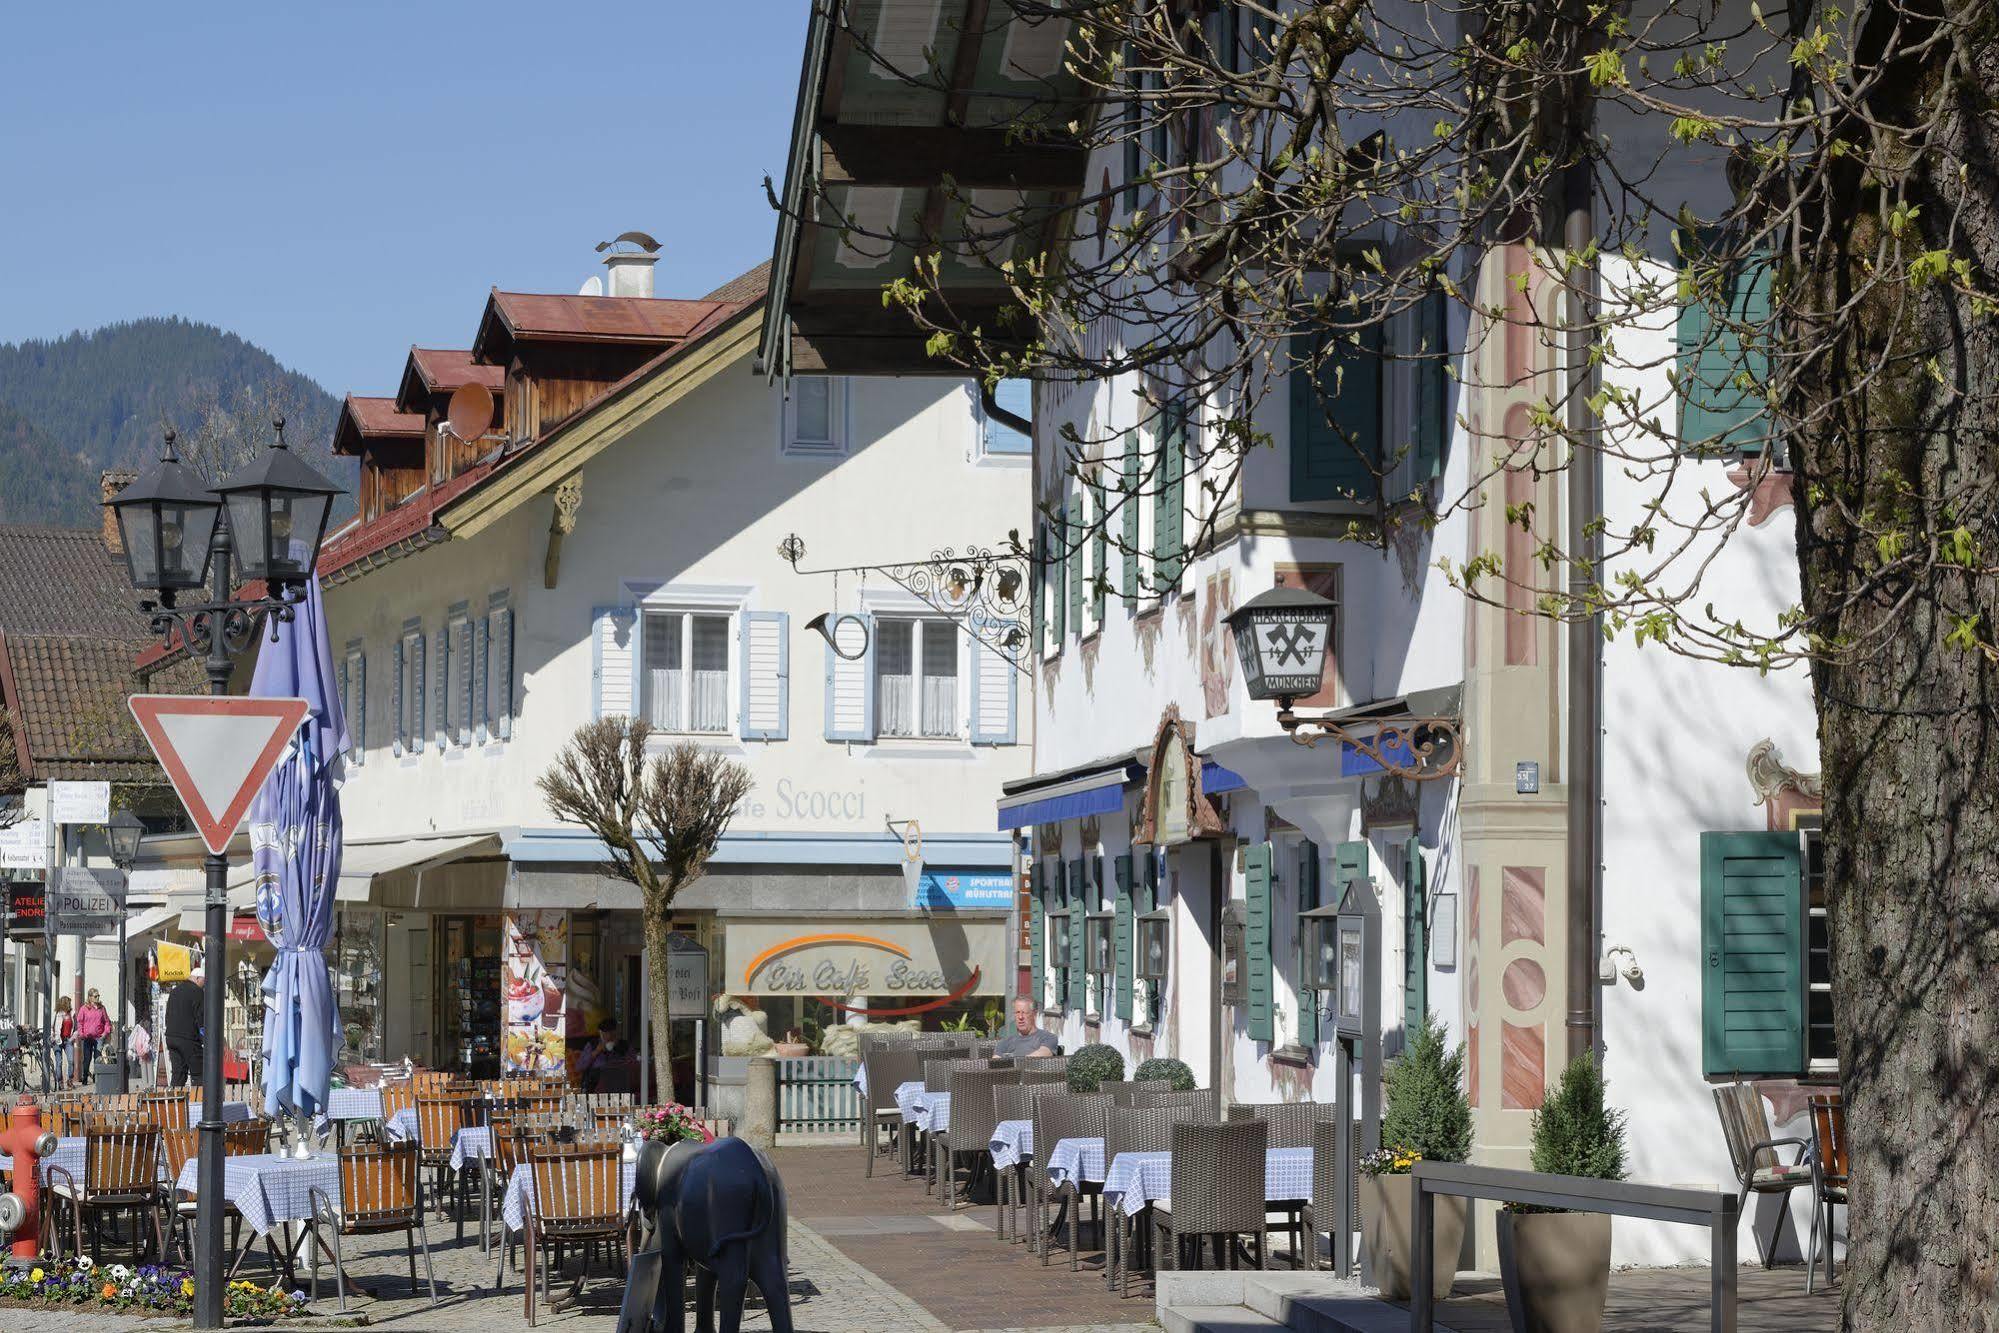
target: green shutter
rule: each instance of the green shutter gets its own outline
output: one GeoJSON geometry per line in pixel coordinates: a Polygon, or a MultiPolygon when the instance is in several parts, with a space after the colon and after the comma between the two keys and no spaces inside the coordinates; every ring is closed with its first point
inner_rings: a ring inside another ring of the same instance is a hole
{"type": "Polygon", "coordinates": [[[1070,943],[1070,963],[1066,1007],[1080,1011],[1085,1008],[1087,960],[1085,954],[1085,920],[1088,900],[1085,861],[1077,857],[1069,863],[1070,943]]]}
{"type": "Polygon", "coordinates": [[[1115,929],[1116,991],[1115,1011],[1118,1018],[1129,1023],[1133,1014],[1134,947],[1133,856],[1127,853],[1116,857],[1114,864],[1116,883],[1115,929]]]}
{"type": "Polygon", "coordinates": [[[1063,646],[1067,631],[1066,611],[1068,602],[1065,590],[1070,576],[1070,538],[1066,506],[1055,514],[1051,527],[1051,539],[1054,545],[1052,566],[1054,573],[1053,584],[1049,591],[1051,631],[1055,650],[1059,652],[1063,646]]]}
{"type": "Polygon", "coordinates": [[[1048,555],[1045,521],[1037,519],[1032,537],[1030,574],[1031,616],[1031,646],[1028,656],[1029,661],[1037,660],[1046,648],[1046,562],[1048,555]]]}
{"type": "Polygon", "coordinates": [[[1243,987],[1248,1036],[1253,1040],[1275,1041],[1272,963],[1272,847],[1267,841],[1249,846],[1245,853],[1246,879],[1246,915],[1244,936],[1243,987]]]}
{"type": "Polygon", "coordinates": [[[1698,283],[1698,291],[1683,285],[1677,331],[1681,443],[1707,453],[1758,454],[1769,444],[1766,387],[1769,376],[1769,341],[1771,260],[1761,255],[1723,272],[1699,259],[1704,245],[1698,240],[1683,245],[1693,266],[1683,273],[1683,283],[1698,283]]]}
{"type": "MultiPolygon", "coordinates": [[[[1318,1039],[1318,1024],[1321,1001],[1317,993],[1306,986],[1309,969],[1307,933],[1301,916],[1296,932],[1297,982],[1299,1013],[1298,1044],[1309,1049],[1315,1047],[1318,1039]]],[[[1299,844],[1297,909],[1301,913],[1320,907],[1320,869],[1318,847],[1308,840],[1299,844]]]]}
{"type": "Polygon", "coordinates": [[[1406,866],[1404,880],[1405,908],[1405,1041],[1420,1028],[1427,1009],[1427,909],[1426,870],[1419,838],[1413,835],[1405,843],[1406,866]]]}
{"type": "Polygon", "coordinates": [[[1030,950],[1031,954],[1032,996],[1035,1008],[1039,1010],[1045,1005],[1046,942],[1048,875],[1045,863],[1037,861],[1033,866],[1033,879],[1031,900],[1030,950]]]}
{"type": "Polygon", "coordinates": [[[1122,531],[1123,594],[1128,605],[1134,603],[1139,597],[1141,494],[1143,490],[1143,462],[1136,431],[1126,431],[1123,437],[1124,457],[1124,498],[1121,511],[1122,531]]]}
{"type": "Polygon", "coordinates": [[[1159,414],[1159,454],[1157,470],[1152,480],[1154,507],[1154,569],[1156,589],[1161,592],[1177,586],[1184,564],[1184,476],[1187,424],[1185,403],[1177,399],[1163,405],[1159,414]]]}
{"type": "Polygon", "coordinates": [[[1376,322],[1352,335],[1340,334],[1324,357],[1315,380],[1308,368],[1315,362],[1322,335],[1315,332],[1294,333],[1291,338],[1295,369],[1291,371],[1291,500],[1296,501],[1343,500],[1371,504],[1377,499],[1380,479],[1375,473],[1381,462],[1382,326],[1376,322]]]}
{"type": "Polygon", "coordinates": [[[1148,846],[1142,856],[1142,863],[1138,879],[1138,902],[1137,911],[1144,913],[1154,911],[1158,906],[1158,859],[1154,849],[1148,846]]]}
{"type": "Polygon", "coordinates": [[[1417,395],[1412,482],[1420,485],[1438,477],[1449,430],[1448,402],[1449,362],[1445,355],[1446,299],[1441,290],[1426,296],[1417,309],[1419,340],[1417,368],[1417,395]]]}
{"type": "Polygon", "coordinates": [[[1068,546],[1072,548],[1069,555],[1067,588],[1068,616],[1079,639],[1084,635],[1083,593],[1088,574],[1088,550],[1082,496],[1078,494],[1070,497],[1067,509],[1068,546]]]}
{"type": "Polygon", "coordinates": [[[1703,983],[1703,1070],[1710,1076],[1799,1076],[1806,1072],[1804,907],[1798,836],[1790,832],[1704,832],[1701,836],[1703,983]]]}
{"type": "Polygon", "coordinates": [[[1105,624],[1106,618],[1108,582],[1109,520],[1106,504],[1107,492],[1101,483],[1093,483],[1094,510],[1091,537],[1092,558],[1089,573],[1090,580],[1088,593],[1095,625],[1100,628],[1105,624]]]}

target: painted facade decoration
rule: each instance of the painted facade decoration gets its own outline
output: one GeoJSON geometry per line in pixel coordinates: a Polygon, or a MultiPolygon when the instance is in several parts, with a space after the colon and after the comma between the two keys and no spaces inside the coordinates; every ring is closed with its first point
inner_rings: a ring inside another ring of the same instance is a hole
{"type": "Polygon", "coordinates": [[[503,915],[504,946],[502,973],[505,996],[502,1066],[508,1074],[562,1075],[565,1071],[569,922],[566,910],[512,911],[503,915]]]}

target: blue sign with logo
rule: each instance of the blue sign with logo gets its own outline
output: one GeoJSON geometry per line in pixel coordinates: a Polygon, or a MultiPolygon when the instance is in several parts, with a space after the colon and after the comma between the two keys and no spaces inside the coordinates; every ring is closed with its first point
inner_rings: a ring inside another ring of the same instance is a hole
{"type": "Polygon", "coordinates": [[[1010,871],[989,869],[969,870],[934,870],[926,868],[921,874],[914,906],[925,909],[976,909],[1006,911],[1014,905],[1015,879],[1010,871]]]}

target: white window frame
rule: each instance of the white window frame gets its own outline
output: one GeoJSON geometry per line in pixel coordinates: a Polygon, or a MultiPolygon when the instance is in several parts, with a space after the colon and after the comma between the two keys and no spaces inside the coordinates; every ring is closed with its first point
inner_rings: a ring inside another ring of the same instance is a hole
{"type": "Polygon", "coordinates": [[[954,619],[899,610],[874,612],[875,649],[869,688],[875,697],[877,743],[964,743],[970,735],[969,705],[970,695],[968,670],[972,669],[970,642],[954,619]],[[907,735],[889,733],[883,729],[880,689],[882,656],[880,650],[882,630],[887,623],[911,623],[912,627],[912,706],[916,715],[918,731],[907,735]],[[949,734],[926,734],[920,729],[923,694],[922,650],[927,635],[946,634],[954,641],[956,669],[955,679],[954,728],[949,734]]]}
{"type": "Polygon", "coordinates": [[[725,668],[725,703],[722,727],[712,730],[696,730],[689,726],[674,728],[655,725],[657,734],[679,738],[732,738],[736,735],[738,654],[739,608],[647,602],[641,606],[634,658],[637,675],[635,695],[640,715],[650,719],[652,715],[646,647],[649,638],[648,623],[651,617],[682,616],[680,636],[684,678],[680,717],[692,723],[692,639],[693,617],[702,616],[724,621],[725,668]]]}
{"type": "Polygon", "coordinates": [[[779,398],[779,450],[781,456],[795,458],[835,458],[847,456],[851,434],[850,408],[851,402],[851,379],[840,376],[801,376],[794,376],[779,398]],[[829,439],[800,439],[797,429],[797,415],[794,395],[798,385],[808,380],[822,381],[827,386],[829,439]]]}
{"type": "MultiPolygon", "coordinates": [[[[980,382],[974,381],[967,384],[974,420],[974,435],[972,455],[977,462],[1008,466],[1024,466],[1031,463],[1036,454],[1036,444],[1032,431],[1027,435],[1027,449],[1014,451],[996,451],[991,448],[988,436],[989,428],[997,426],[1010,430],[989,416],[983,402],[980,382]]],[[[1032,390],[1030,386],[1030,424],[1032,420],[1032,390]]]]}

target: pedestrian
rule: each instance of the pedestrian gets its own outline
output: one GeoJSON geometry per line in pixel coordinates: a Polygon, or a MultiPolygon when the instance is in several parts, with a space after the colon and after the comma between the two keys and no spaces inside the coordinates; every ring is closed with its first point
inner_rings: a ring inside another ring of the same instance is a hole
{"type": "Polygon", "coordinates": [[[204,970],[198,966],[191,972],[190,979],[175,985],[167,1000],[164,1031],[170,1064],[170,1084],[176,1088],[201,1079],[203,1051],[204,970]]]}
{"type": "Polygon", "coordinates": [[[95,1057],[100,1046],[110,1034],[111,1024],[108,1013],[102,1002],[100,991],[93,987],[88,990],[84,1004],[77,1017],[76,1031],[78,1042],[78,1082],[87,1083],[94,1077],[95,1057]]]}
{"type": "Polygon", "coordinates": [[[597,1092],[607,1071],[625,1058],[628,1049],[619,1037],[619,1026],[614,1018],[607,1017],[599,1024],[595,1036],[584,1045],[578,1063],[582,1091],[589,1093],[597,1092]]]}
{"type": "Polygon", "coordinates": [[[74,1082],[74,1064],[73,1059],[75,1027],[71,998],[67,995],[57,997],[55,1010],[56,1028],[54,1044],[56,1078],[59,1084],[66,1086],[74,1082]]]}

